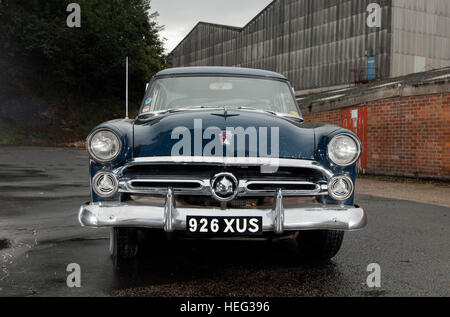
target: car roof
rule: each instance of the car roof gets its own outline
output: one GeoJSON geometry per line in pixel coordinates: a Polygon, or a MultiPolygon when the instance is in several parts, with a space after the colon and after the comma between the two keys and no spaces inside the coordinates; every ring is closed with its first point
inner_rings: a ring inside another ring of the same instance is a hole
{"type": "Polygon", "coordinates": [[[232,75],[254,77],[258,77],[271,78],[281,80],[287,80],[287,78],[279,73],[263,70],[246,68],[232,67],[181,67],[177,68],[170,68],[162,71],[156,74],[155,77],[171,76],[194,75],[232,75]]]}

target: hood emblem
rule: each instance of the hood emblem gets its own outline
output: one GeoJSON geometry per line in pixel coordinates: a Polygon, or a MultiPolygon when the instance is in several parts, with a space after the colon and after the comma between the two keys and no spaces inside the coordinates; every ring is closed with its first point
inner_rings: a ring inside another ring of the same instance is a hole
{"type": "Polygon", "coordinates": [[[230,131],[223,131],[222,134],[221,138],[222,142],[225,146],[229,146],[232,145],[233,138],[234,136],[232,132],[230,131]]]}
{"type": "Polygon", "coordinates": [[[222,173],[215,175],[211,181],[211,191],[214,198],[219,201],[224,202],[232,201],[238,195],[238,191],[239,183],[237,179],[233,174],[227,173],[222,173]]]}

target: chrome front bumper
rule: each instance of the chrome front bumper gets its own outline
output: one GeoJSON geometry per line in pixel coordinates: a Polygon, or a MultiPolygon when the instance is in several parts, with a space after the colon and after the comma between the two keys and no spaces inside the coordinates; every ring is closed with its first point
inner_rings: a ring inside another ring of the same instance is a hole
{"type": "Polygon", "coordinates": [[[186,231],[186,222],[187,216],[202,216],[225,217],[254,216],[263,218],[263,231],[282,234],[286,231],[309,230],[334,230],[351,231],[364,228],[367,223],[367,217],[365,211],[359,207],[339,206],[327,206],[296,208],[284,208],[283,203],[283,197],[280,190],[277,194],[274,208],[270,209],[217,209],[176,208],[173,192],[169,189],[164,206],[146,206],[121,203],[113,204],[97,203],[80,206],[79,221],[82,226],[98,228],[109,227],[136,227],[162,229],[169,233],[179,230],[186,231]]]}

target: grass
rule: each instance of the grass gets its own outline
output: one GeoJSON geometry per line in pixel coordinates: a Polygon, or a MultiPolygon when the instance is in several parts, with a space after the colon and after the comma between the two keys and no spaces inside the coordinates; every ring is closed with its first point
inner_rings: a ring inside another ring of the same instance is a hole
{"type": "Polygon", "coordinates": [[[22,143],[25,139],[25,135],[20,133],[2,132],[4,133],[0,133],[0,145],[11,145],[18,144],[22,143]]]}
{"type": "MultiPolygon", "coordinates": [[[[123,108],[120,100],[96,100],[89,103],[81,104],[82,102],[62,104],[53,107],[51,120],[43,120],[38,118],[36,122],[27,122],[23,121],[19,124],[15,124],[0,117],[0,145],[22,145],[45,146],[60,146],[83,147],[83,143],[87,136],[94,127],[103,122],[115,119],[123,118],[123,108]]],[[[130,113],[137,113],[137,104],[130,108],[130,113]]],[[[56,101],[51,104],[58,104],[56,101]]]]}

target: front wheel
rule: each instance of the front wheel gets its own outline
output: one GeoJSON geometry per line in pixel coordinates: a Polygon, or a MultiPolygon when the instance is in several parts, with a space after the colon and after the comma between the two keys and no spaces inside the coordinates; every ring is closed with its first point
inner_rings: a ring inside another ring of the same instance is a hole
{"type": "Polygon", "coordinates": [[[344,232],[342,231],[317,230],[313,231],[300,231],[296,239],[300,252],[307,257],[318,260],[328,260],[336,256],[340,249],[341,248],[344,236],[344,232]]]}
{"type": "Polygon", "coordinates": [[[110,252],[112,257],[117,260],[125,260],[134,258],[137,254],[138,248],[138,230],[135,228],[112,228],[110,234],[110,252]]]}

